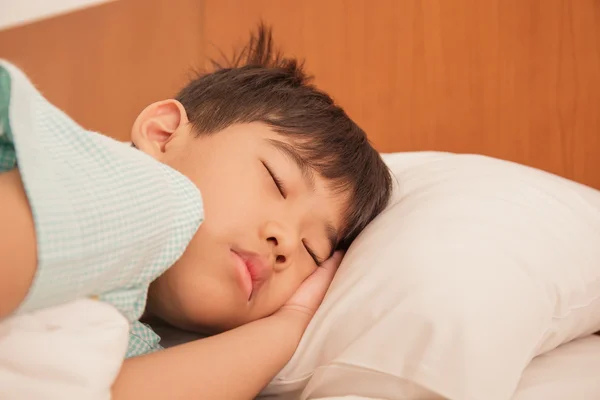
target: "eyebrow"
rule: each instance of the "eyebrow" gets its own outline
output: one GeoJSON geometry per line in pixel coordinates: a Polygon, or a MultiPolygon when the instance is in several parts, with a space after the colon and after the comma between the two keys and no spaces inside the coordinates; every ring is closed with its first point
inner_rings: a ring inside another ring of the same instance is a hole
{"type": "MultiPolygon", "coordinates": [[[[290,144],[274,139],[267,139],[269,144],[282,153],[296,165],[300,170],[305,182],[311,191],[315,192],[315,175],[310,165],[290,144]]],[[[331,252],[326,259],[330,258],[334,252],[338,242],[338,233],[335,227],[330,221],[325,221],[325,232],[330,245],[331,252]]]]}

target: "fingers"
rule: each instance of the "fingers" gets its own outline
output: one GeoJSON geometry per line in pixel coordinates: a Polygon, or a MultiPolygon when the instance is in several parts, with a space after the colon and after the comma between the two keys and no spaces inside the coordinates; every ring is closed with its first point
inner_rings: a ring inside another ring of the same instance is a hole
{"type": "Polygon", "coordinates": [[[343,255],[341,252],[336,252],[330,259],[323,263],[323,265],[315,270],[301,285],[295,293],[281,309],[298,311],[303,310],[303,314],[308,315],[313,315],[321,303],[341,262],[343,255]]]}
{"type": "Polygon", "coordinates": [[[341,262],[343,257],[344,253],[340,251],[337,251],[326,261],[322,264],[321,268],[316,271],[323,270],[328,273],[323,275],[327,275],[330,279],[329,280],[331,281],[341,262]]]}
{"type": "Polygon", "coordinates": [[[322,299],[324,296],[341,262],[343,256],[343,252],[337,252],[329,259],[308,278],[302,286],[309,286],[316,297],[322,299]]]}
{"type": "Polygon", "coordinates": [[[336,251],[328,260],[323,263],[322,268],[331,269],[331,268],[336,269],[340,264],[344,255],[344,251],[336,251]]]}

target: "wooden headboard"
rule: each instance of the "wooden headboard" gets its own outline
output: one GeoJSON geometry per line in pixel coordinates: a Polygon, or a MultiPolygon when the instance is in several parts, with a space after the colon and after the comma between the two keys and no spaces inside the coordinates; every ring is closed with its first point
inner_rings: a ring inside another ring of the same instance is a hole
{"type": "Polygon", "coordinates": [[[317,85],[329,92],[367,132],[372,142],[381,152],[428,150],[481,153],[534,166],[600,189],[600,1],[596,0],[327,0],[280,1],[276,0],[122,0],[0,33],[0,56],[16,63],[26,71],[50,99],[85,126],[125,140],[136,113],[152,101],[172,96],[185,81],[192,68],[206,66],[205,60],[244,42],[248,32],[261,19],[274,27],[275,38],[286,53],[305,58],[308,70],[315,75],[317,85]]]}

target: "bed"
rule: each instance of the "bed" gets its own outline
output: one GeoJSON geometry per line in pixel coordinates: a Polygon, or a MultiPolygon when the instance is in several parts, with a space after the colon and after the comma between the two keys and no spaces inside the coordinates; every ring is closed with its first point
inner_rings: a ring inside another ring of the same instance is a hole
{"type": "MultiPolygon", "coordinates": [[[[156,0],[150,6],[141,1],[119,2],[0,33],[0,56],[18,62],[51,100],[84,125],[124,141],[134,116],[146,104],[177,91],[191,65],[199,65],[241,41],[260,17],[273,24],[275,37],[286,51],[306,57],[308,69],[316,76],[316,83],[334,96],[366,131],[379,151],[390,152],[433,150],[483,154],[532,166],[600,190],[600,121],[596,107],[600,102],[600,27],[600,14],[597,0],[582,0],[577,2],[534,0],[511,2],[492,0],[481,7],[468,0],[416,2],[378,1],[323,2],[311,0],[301,2],[187,1],[182,1],[177,9],[168,0],[156,0]],[[186,44],[177,49],[165,40],[140,40],[168,30],[173,42],[186,44]],[[42,46],[47,37],[56,38],[56,47],[42,46]],[[145,54],[142,71],[137,54],[145,54]],[[147,84],[149,77],[166,77],[147,84]],[[51,56],[55,63],[44,62],[51,56]],[[40,51],[29,51],[35,45],[40,51]]],[[[564,344],[547,343],[549,351],[533,358],[520,377],[513,400],[600,399],[600,336],[590,335],[564,344]]],[[[302,373],[315,366],[297,369],[296,359],[285,370],[303,384],[295,391],[290,379],[288,390],[266,390],[265,399],[334,398],[323,394],[326,387],[302,373]],[[302,391],[310,383],[312,392],[302,391]]],[[[328,357],[336,343],[335,339],[321,347],[300,349],[328,357]]],[[[163,333],[165,346],[185,339],[181,333],[163,333]]],[[[367,398],[416,398],[397,393],[397,397],[376,396],[367,398]]],[[[365,311],[365,320],[375,317],[365,311]]],[[[337,398],[352,399],[351,393],[337,398]]],[[[315,356],[315,363],[326,361],[315,356]]]]}
{"type": "Polygon", "coordinates": [[[566,344],[544,355],[535,358],[525,371],[513,400],[556,400],[573,399],[590,400],[600,398],[600,382],[596,372],[600,370],[600,336],[593,335],[566,344]]]}
{"type": "MultiPolygon", "coordinates": [[[[600,398],[600,381],[597,374],[600,369],[600,335],[592,335],[565,344],[543,355],[536,357],[525,370],[512,400],[563,400],[568,399],[591,400],[600,398]]],[[[168,347],[196,339],[197,335],[179,331],[161,324],[157,324],[159,332],[163,338],[163,344],[168,347]]],[[[344,400],[360,399],[360,397],[344,396],[344,400]]],[[[274,396],[263,396],[263,399],[278,398],[274,396]]],[[[322,399],[334,400],[334,396],[322,399]]],[[[296,398],[290,395],[290,399],[296,398]]]]}
{"type": "MultiPolygon", "coordinates": [[[[567,344],[535,359],[526,370],[512,400],[563,400],[568,399],[591,400],[600,398],[600,380],[598,380],[596,371],[600,370],[600,336],[591,336],[567,344]]],[[[354,397],[344,397],[343,400],[352,400],[354,397]]]]}

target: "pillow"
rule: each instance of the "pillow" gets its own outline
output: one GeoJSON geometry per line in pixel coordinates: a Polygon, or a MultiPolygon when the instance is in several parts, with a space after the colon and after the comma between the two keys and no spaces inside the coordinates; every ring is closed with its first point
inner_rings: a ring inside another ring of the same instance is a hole
{"type": "Polygon", "coordinates": [[[600,192],[554,175],[520,165],[483,156],[442,153],[399,153],[384,156],[398,182],[391,205],[367,227],[348,251],[326,298],[306,332],[294,357],[262,393],[284,399],[311,399],[351,395],[368,398],[403,399],[504,400],[512,397],[523,371],[533,358],[575,338],[600,330],[600,192]]]}

